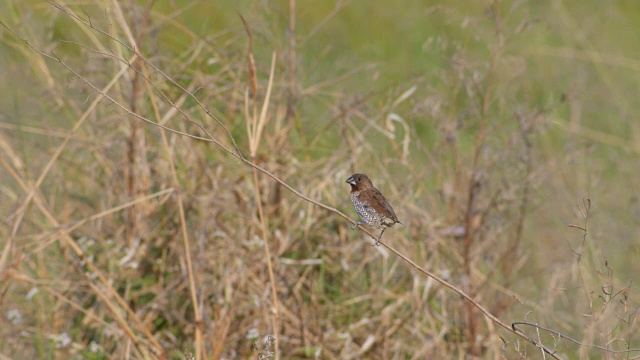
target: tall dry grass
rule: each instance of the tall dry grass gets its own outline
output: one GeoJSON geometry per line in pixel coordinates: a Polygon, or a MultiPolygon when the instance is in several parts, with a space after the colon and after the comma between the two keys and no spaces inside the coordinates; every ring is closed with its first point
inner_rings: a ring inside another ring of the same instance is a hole
{"type": "MultiPolygon", "coordinates": [[[[433,358],[634,358],[637,300],[630,282],[619,276],[592,239],[592,202],[578,198],[562,199],[567,208],[579,203],[574,217],[559,219],[556,229],[536,228],[547,186],[563,190],[563,165],[590,159],[573,134],[589,130],[573,123],[563,134],[579,144],[559,155],[552,126],[577,97],[573,92],[543,100],[512,90],[528,74],[524,61],[508,52],[537,20],[496,1],[476,21],[470,29],[492,33],[484,58],[466,47],[441,42],[448,64],[434,73],[414,75],[377,87],[363,82],[355,92],[342,84],[349,79],[374,81],[380,68],[354,63],[349,71],[308,84],[303,76],[315,69],[300,69],[307,39],[296,32],[298,2],[291,0],[286,5],[288,39],[265,54],[265,38],[278,44],[267,15],[253,9],[228,32],[202,37],[178,17],[195,4],[167,13],[155,11],[151,1],[140,7],[116,2],[94,7],[47,3],[29,13],[26,5],[14,1],[3,22],[2,43],[16,71],[24,71],[36,92],[23,100],[35,118],[6,121],[0,136],[3,202],[0,305],[3,317],[0,348],[5,358],[183,359],[260,358],[396,359],[433,358]],[[372,248],[372,238],[360,231],[350,232],[342,213],[352,214],[345,179],[353,172],[366,172],[391,201],[404,225],[385,232],[384,247],[372,248]],[[179,33],[187,42],[164,52],[167,32],[179,33]],[[24,13],[37,15],[49,22],[25,22],[24,13]],[[556,238],[551,249],[542,237],[556,238]],[[499,327],[514,324],[514,331],[499,327]]],[[[341,3],[327,14],[327,22],[341,12],[341,3]]]]}

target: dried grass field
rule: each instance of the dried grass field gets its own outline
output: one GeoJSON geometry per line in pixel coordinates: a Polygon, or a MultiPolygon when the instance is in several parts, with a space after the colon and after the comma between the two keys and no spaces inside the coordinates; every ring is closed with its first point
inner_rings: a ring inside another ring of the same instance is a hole
{"type": "Polygon", "coordinates": [[[640,357],[638,274],[640,270],[640,131],[638,89],[640,78],[640,4],[630,0],[596,1],[325,1],[6,1],[0,2],[0,244],[0,359],[635,359],[640,357]],[[348,176],[364,172],[390,201],[401,223],[385,231],[380,247],[371,246],[380,230],[365,226],[348,229],[358,219],[349,198],[348,176]]]}

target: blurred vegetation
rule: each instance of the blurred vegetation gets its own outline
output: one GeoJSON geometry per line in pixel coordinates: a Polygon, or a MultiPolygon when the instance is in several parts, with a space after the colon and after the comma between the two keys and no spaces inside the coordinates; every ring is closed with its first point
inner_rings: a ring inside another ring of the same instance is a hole
{"type": "Polygon", "coordinates": [[[206,138],[205,132],[175,109],[174,104],[226,146],[233,145],[217,119],[228,128],[242,153],[305,195],[355,217],[344,180],[354,172],[367,173],[392,203],[403,225],[386,231],[382,241],[465,291],[506,323],[529,321],[587,344],[583,346],[531,326],[520,326],[530,336],[567,359],[636,358],[639,349],[637,314],[639,295],[635,288],[640,228],[640,127],[636,86],[640,80],[640,4],[634,1],[309,1],[91,1],[83,3],[8,0],[0,3],[0,138],[0,354],[11,359],[104,359],[277,358],[285,359],[546,358],[540,350],[492,324],[457,295],[418,272],[384,248],[371,248],[372,240],[336,214],[306,202],[261,173],[255,181],[250,167],[213,144],[166,131],[133,116],[120,107],[181,132],[206,138]],[[248,132],[266,100],[269,104],[256,155],[251,157],[248,132]],[[256,68],[257,89],[252,88],[247,54],[250,42],[256,68]],[[266,99],[272,56],[276,59],[270,98],[266,99]],[[105,99],[84,81],[100,89],[114,81],[105,99]],[[134,60],[132,40],[146,61],[134,60]],[[245,19],[252,36],[250,41],[239,15],[245,19]],[[177,85],[193,91],[198,102],[177,85]]]}

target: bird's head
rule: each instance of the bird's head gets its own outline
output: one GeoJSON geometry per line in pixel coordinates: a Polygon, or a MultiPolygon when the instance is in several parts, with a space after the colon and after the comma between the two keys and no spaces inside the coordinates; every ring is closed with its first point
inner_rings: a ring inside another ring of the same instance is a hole
{"type": "Polygon", "coordinates": [[[373,186],[370,180],[367,176],[368,175],[360,174],[354,174],[345,181],[351,185],[352,191],[357,191],[365,189],[373,186]]]}

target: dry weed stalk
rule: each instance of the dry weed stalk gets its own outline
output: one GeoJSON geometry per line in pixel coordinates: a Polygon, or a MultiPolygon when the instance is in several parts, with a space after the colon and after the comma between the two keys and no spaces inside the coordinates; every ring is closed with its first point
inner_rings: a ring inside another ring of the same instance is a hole
{"type": "MultiPolygon", "coordinates": [[[[268,112],[275,70],[276,56],[275,51],[272,56],[270,75],[260,114],[256,112],[257,104],[257,78],[254,60],[252,50],[252,37],[249,27],[243,17],[240,16],[248,36],[248,52],[247,56],[249,79],[253,96],[253,111],[249,112],[249,103],[248,88],[245,94],[245,119],[247,130],[247,135],[249,139],[250,155],[251,159],[255,162],[257,153],[264,129],[269,116],[268,112]]],[[[274,338],[275,360],[279,359],[279,345],[280,309],[274,275],[269,242],[269,238],[262,203],[262,199],[257,170],[254,166],[253,171],[253,179],[255,194],[255,200],[258,210],[262,234],[262,238],[264,242],[265,256],[268,268],[273,304],[273,312],[272,323],[274,338]]]]}
{"type": "MultiPolygon", "coordinates": [[[[146,149],[146,135],[141,122],[133,120],[130,124],[130,132],[127,142],[127,162],[126,185],[129,198],[141,197],[151,189],[151,169],[147,160],[148,156],[146,149]]],[[[152,211],[152,207],[147,202],[127,209],[127,246],[132,247],[136,239],[147,238],[150,230],[146,220],[152,211]]],[[[137,29],[130,29],[126,21],[119,5],[115,6],[118,24],[129,36],[130,46],[139,49],[144,46],[145,36],[149,26],[152,1],[147,1],[136,35],[133,34],[137,29]]],[[[129,100],[129,106],[133,112],[140,112],[139,105],[142,94],[140,90],[140,79],[138,71],[131,71],[131,92],[129,100]]],[[[139,59],[134,59],[130,66],[133,68],[139,66],[139,59]]]]}

